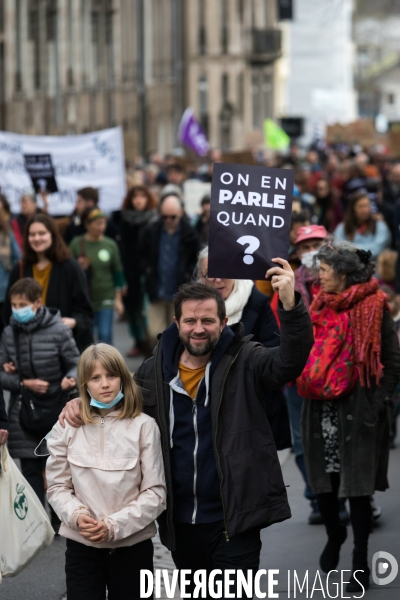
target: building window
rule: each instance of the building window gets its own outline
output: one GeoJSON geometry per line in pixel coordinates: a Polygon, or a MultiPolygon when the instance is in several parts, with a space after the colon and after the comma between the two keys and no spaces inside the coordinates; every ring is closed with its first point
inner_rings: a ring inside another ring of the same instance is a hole
{"type": "Polygon", "coordinates": [[[22,47],[21,24],[21,0],[16,0],[16,61],[15,84],[15,91],[22,91],[22,47]]]}
{"type": "Polygon", "coordinates": [[[228,0],[221,0],[221,45],[222,53],[224,54],[228,53],[229,36],[228,35],[228,20],[229,16],[228,11],[228,0]]]}
{"type": "Polygon", "coordinates": [[[202,114],[207,113],[208,105],[208,86],[206,77],[207,76],[203,75],[199,77],[198,83],[198,87],[199,113],[202,114]]]}
{"type": "Polygon", "coordinates": [[[74,85],[73,64],[73,42],[74,44],[73,35],[73,19],[72,0],[68,0],[68,9],[67,13],[68,19],[67,24],[68,22],[68,60],[67,81],[69,86],[71,87],[74,85]]]}
{"type": "Polygon", "coordinates": [[[47,0],[46,17],[46,37],[48,42],[55,40],[57,33],[57,4],[56,0],[47,0]]]}
{"type": "Polygon", "coordinates": [[[208,134],[208,86],[207,79],[205,75],[201,75],[198,80],[198,99],[199,113],[200,123],[202,127],[206,134],[208,134]]]}
{"type": "Polygon", "coordinates": [[[252,29],[254,29],[256,25],[256,13],[255,0],[251,0],[251,25],[252,29]]]}
{"type": "Polygon", "coordinates": [[[40,89],[41,85],[41,77],[40,42],[40,29],[39,8],[39,4],[37,0],[30,0],[28,12],[29,34],[29,39],[33,44],[33,54],[34,70],[33,68],[34,85],[35,89],[40,89]]]}
{"type": "Polygon", "coordinates": [[[219,116],[220,128],[220,143],[221,149],[226,151],[230,149],[231,143],[231,130],[233,114],[233,105],[228,101],[229,93],[229,78],[228,74],[224,73],[221,80],[221,86],[222,104],[219,116]]]}
{"type": "Polygon", "coordinates": [[[269,27],[271,22],[270,15],[270,8],[271,8],[270,4],[270,0],[264,0],[264,27],[267,28],[269,27]]]}
{"type": "Polygon", "coordinates": [[[241,73],[238,75],[237,82],[237,100],[238,114],[243,117],[244,111],[244,75],[245,74],[241,73]]]}
{"type": "Polygon", "coordinates": [[[263,120],[267,119],[272,117],[273,113],[272,98],[272,88],[273,90],[271,75],[263,73],[262,78],[262,83],[261,92],[262,96],[263,116],[263,120]]]}
{"type": "Polygon", "coordinates": [[[270,73],[266,73],[260,70],[258,70],[253,72],[252,77],[252,85],[251,89],[252,97],[253,119],[253,129],[262,129],[265,118],[271,118],[273,114],[273,94],[272,77],[270,73]]]}
{"type": "Polygon", "coordinates": [[[6,96],[5,83],[4,85],[5,79],[5,58],[4,43],[0,41],[0,81],[4,83],[0,87],[0,130],[6,130],[6,117],[5,104],[6,96]]]}
{"type": "Polygon", "coordinates": [[[239,16],[239,18],[241,23],[243,22],[244,14],[244,0],[239,0],[237,1],[237,5],[239,16]]]}
{"type": "Polygon", "coordinates": [[[391,105],[395,104],[396,100],[395,94],[393,93],[388,93],[387,96],[387,103],[391,105]]]}
{"type": "Polygon", "coordinates": [[[229,78],[228,74],[224,73],[222,76],[221,84],[221,88],[222,96],[223,103],[228,101],[229,91],[229,78]]]}
{"type": "Polygon", "coordinates": [[[252,100],[253,125],[253,129],[259,128],[260,124],[260,102],[259,83],[259,79],[258,74],[252,74],[252,84],[251,88],[252,100]]]}
{"type": "Polygon", "coordinates": [[[199,22],[199,55],[206,55],[206,27],[205,8],[205,4],[206,0],[198,0],[199,22]]]}

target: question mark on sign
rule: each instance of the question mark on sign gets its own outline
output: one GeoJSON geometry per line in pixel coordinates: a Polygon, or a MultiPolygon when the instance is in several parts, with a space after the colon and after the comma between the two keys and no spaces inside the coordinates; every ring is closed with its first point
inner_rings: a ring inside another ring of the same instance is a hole
{"type": "Polygon", "coordinates": [[[243,236],[236,240],[238,244],[244,245],[248,245],[244,252],[245,256],[243,258],[243,262],[249,265],[254,262],[254,258],[252,255],[260,246],[260,240],[254,236],[247,235],[243,236]]]}

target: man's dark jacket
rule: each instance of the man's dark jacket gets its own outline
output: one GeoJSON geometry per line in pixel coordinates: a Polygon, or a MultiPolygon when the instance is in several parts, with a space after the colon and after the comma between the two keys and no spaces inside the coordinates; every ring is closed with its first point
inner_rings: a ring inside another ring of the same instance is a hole
{"type": "MultiPolygon", "coordinates": [[[[291,514],[273,436],[263,406],[264,395],[267,390],[278,389],[298,376],[304,367],[313,343],[311,320],[299,294],[296,294],[296,307],[289,312],[279,308],[281,324],[281,344],[279,348],[266,348],[260,344],[251,341],[251,336],[244,337],[242,324],[232,326],[234,336],[223,357],[219,360],[210,382],[210,399],[214,452],[220,483],[220,491],[227,539],[254,527],[262,528],[289,518],[291,514]]],[[[162,338],[156,346],[152,355],[141,366],[134,377],[142,388],[144,403],[144,411],[156,420],[160,428],[168,494],[166,510],[159,519],[161,541],[170,549],[176,548],[173,523],[173,503],[169,438],[169,413],[170,389],[163,376],[162,338]]]]}
{"type": "MultiPolygon", "coordinates": [[[[244,326],[244,335],[252,335],[253,342],[258,342],[269,348],[277,347],[280,343],[280,334],[278,325],[270,305],[270,297],[259,291],[254,284],[248,301],[243,310],[240,321],[244,326]]],[[[292,446],[291,433],[288,411],[283,392],[280,388],[279,390],[268,390],[264,397],[264,406],[277,449],[281,450],[292,446]]]]}
{"type": "MultiPolygon", "coordinates": [[[[159,280],[158,270],[159,246],[163,224],[161,218],[159,220],[151,224],[142,231],[140,242],[141,269],[145,276],[145,287],[151,301],[158,301],[157,291],[159,280]]],[[[182,284],[188,282],[192,277],[197,261],[197,257],[200,247],[198,236],[193,228],[184,216],[180,222],[179,266],[178,279],[178,287],[182,284]]]]}

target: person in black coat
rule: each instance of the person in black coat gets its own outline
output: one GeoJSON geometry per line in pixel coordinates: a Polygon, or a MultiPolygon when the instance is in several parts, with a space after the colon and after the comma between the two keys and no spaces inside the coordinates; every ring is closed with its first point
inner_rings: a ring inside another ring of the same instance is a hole
{"type": "Polygon", "coordinates": [[[174,195],[169,195],[163,201],[160,208],[160,218],[142,231],[140,242],[139,253],[141,260],[141,268],[145,278],[145,290],[149,297],[148,317],[149,335],[151,341],[155,343],[158,334],[171,324],[174,316],[173,298],[180,285],[187,282],[191,279],[195,267],[200,244],[196,233],[184,215],[180,200],[174,195]]]}
{"type": "Polygon", "coordinates": [[[5,406],[5,402],[2,387],[0,383],[0,445],[5,444],[8,438],[8,434],[9,424],[5,406]]]}
{"type": "MultiPolygon", "coordinates": [[[[207,273],[208,265],[208,246],[200,252],[196,268],[198,280],[219,290],[225,301],[226,311],[228,318],[228,324],[232,325],[240,321],[244,326],[244,335],[252,335],[252,341],[257,342],[269,348],[278,347],[280,343],[279,327],[270,305],[270,298],[258,290],[251,280],[235,280],[215,278],[209,278],[207,273]]],[[[264,406],[274,437],[277,450],[288,448],[292,446],[289,417],[285,400],[282,390],[267,391],[264,397],[264,406]]]]}
{"type": "Polygon", "coordinates": [[[209,238],[209,230],[210,210],[210,206],[211,200],[210,195],[206,194],[201,201],[201,213],[194,224],[194,227],[199,237],[201,245],[207,245],[209,238]]]}
{"type": "Polygon", "coordinates": [[[86,277],[76,260],[70,257],[70,252],[60,235],[54,220],[46,214],[37,214],[29,221],[24,235],[23,246],[23,260],[14,266],[11,272],[3,312],[4,321],[8,325],[11,314],[11,308],[9,296],[9,290],[16,281],[23,277],[32,277],[40,282],[44,289],[43,304],[52,308],[56,308],[60,311],[64,324],[71,328],[80,353],[93,342],[92,328],[93,312],[90,301],[86,277]]]}
{"type": "Polygon", "coordinates": [[[141,232],[151,223],[157,219],[158,213],[156,207],[156,200],[148,189],[143,186],[133,186],[127,193],[120,211],[115,211],[112,216],[113,222],[119,231],[121,254],[127,286],[127,292],[123,297],[131,335],[135,343],[127,355],[133,357],[150,352],[147,338],[147,324],[144,312],[145,297],[139,258],[139,240],[141,232]]]}

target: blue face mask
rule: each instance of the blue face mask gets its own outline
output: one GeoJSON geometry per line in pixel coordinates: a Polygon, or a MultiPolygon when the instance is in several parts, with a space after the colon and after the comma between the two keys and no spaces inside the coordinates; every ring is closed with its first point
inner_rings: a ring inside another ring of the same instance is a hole
{"type": "Polygon", "coordinates": [[[19,323],[26,323],[30,321],[34,318],[36,313],[32,310],[32,305],[18,309],[12,309],[12,314],[15,320],[19,323]]]}
{"type": "Polygon", "coordinates": [[[97,408],[102,409],[109,409],[113,407],[120,402],[124,395],[122,392],[122,389],[120,390],[112,402],[108,403],[103,403],[95,399],[90,393],[88,389],[87,390],[91,398],[90,405],[97,408]]]}

